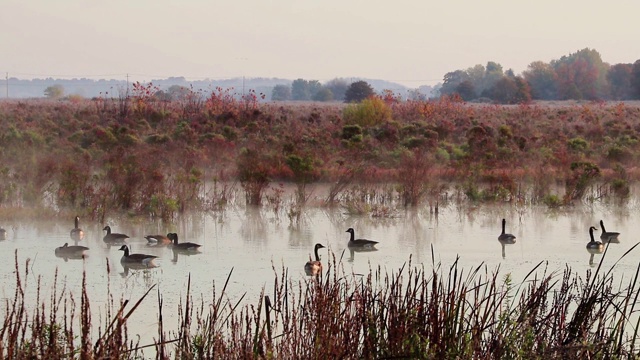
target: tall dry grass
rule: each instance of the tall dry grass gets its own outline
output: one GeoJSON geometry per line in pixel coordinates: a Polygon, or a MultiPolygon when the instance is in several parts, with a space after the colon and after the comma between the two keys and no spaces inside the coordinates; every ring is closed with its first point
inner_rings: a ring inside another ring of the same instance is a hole
{"type": "Polygon", "coordinates": [[[640,321],[636,306],[640,292],[638,281],[640,265],[629,279],[614,279],[612,268],[606,272],[602,266],[606,251],[599,266],[580,275],[568,267],[563,270],[549,270],[543,262],[539,263],[522,279],[516,279],[500,268],[492,270],[483,264],[467,269],[455,262],[447,267],[434,262],[430,265],[408,263],[399,269],[387,273],[378,267],[365,274],[347,274],[334,255],[320,278],[295,279],[286,269],[274,270],[273,289],[263,289],[257,301],[245,302],[243,294],[232,300],[227,293],[232,270],[220,291],[214,287],[210,298],[195,302],[189,288],[178,309],[179,325],[177,329],[166,329],[163,322],[163,294],[157,292],[158,336],[152,344],[138,344],[128,333],[127,321],[141,303],[152,301],[148,296],[154,285],[131,307],[126,301],[111,306],[104,324],[92,322],[92,309],[84,281],[80,299],[53,286],[50,297],[42,297],[42,283],[38,280],[36,306],[25,295],[29,265],[19,270],[16,257],[16,290],[13,299],[6,299],[4,318],[0,332],[0,354],[1,358],[22,359],[32,358],[131,359],[151,356],[160,359],[272,359],[291,358],[318,359],[337,358],[350,359],[413,358],[500,359],[541,358],[592,359],[635,358],[638,350],[636,342],[640,321]]]}

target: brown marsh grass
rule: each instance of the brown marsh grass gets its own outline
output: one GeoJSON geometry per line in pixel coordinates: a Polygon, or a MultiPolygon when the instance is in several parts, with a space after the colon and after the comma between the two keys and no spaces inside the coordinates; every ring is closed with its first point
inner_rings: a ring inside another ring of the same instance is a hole
{"type": "Polygon", "coordinates": [[[25,297],[29,267],[19,268],[16,254],[16,290],[13,298],[5,299],[5,311],[0,334],[0,357],[15,359],[40,358],[119,359],[154,358],[161,359],[302,359],[386,359],[390,358],[525,359],[537,358],[594,359],[635,358],[638,352],[636,341],[640,320],[636,306],[640,292],[638,281],[640,265],[632,278],[614,279],[610,270],[605,271],[601,264],[580,275],[567,267],[563,270],[549,270],[541,261],[522,279],[514,279],[503,268],[489,269],[483,263],[474,268],[464,268],[456,262],[446,267],[434,262],[431,266],[413,265],[411,260],[399,269],[387,272],[378,267],[364,274],[347,274],[334,256],[321,276],[317,278],[295,279],[290,276],[287,269],[275,270],[273,288],[262,290],[258,300],[231,299],[227,294],[232,268],[222,289],[213,288],[210,299],[195,301],[189,290],[176,310],[163,307],[163,295],[157,292],[158,336],[151,344],[139,344],[128,332],[127,321],[141,303],[152,302],[153,285],[132,305],[125,301],[110,301],[103,324],[92,321],[93,310],[85,283],[79,297],[58,288],[57,275],[48,298],[39,279],[35,303],[25,297]],[[167,311],[179,313],[178,329],[166,329],[162,314],[167,311]]]}

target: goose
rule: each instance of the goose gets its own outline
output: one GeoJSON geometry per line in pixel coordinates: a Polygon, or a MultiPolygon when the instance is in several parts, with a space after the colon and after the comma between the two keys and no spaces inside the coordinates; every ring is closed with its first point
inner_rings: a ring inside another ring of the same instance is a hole
{"type": "Polygon", "coordinates": [[[353,228],[349,228],[346,232],[350,233],[350,239],[348,243],[348,247],[355,248],[362,248],[373,249],[378,242],[376,241],[369,240],[365,239],[355,239],[354,230],[353,228]]]}
{"type": "Polygon", "coordinates": [[[600,220],[601,229],[602,231],[600,237],[600,239],[604,242],[608,242],[619,243],[619,241],[618,237],[620,233],[618,232],[609,232],[605,230],[604,224],[602,220],[600,220]]]}
{"type": "Polygon", "coordinates": [[[83,246],[75,245],[69,246],[67,242],[64,245],[55,249],[55,255],[59,257],[68,258],[82,258],[85,254],[85,252],[90,248],[83,246]]]}
{"type": "Polygon", "coordinates": [[[321,274],[322,272],[322,263],[320,262],[320,258],[318,252],[319,248],[326,248],[322,244],[318,243],[314,246],[315,261],[309,261],[305,264],[304,268],[306,275],[311,276],[316,276],[321,274]]]}
{"type": "Polygon", "coordinates": [[[70,238],[76,242],[82,240],[84,237],[84,231],[80,228],[79,227],[79,218],[80,217],[76,216],[74,222],[75,226],[74,227],[70,232],[70,238]]]}
{"type": "Polygon", "coordinates": [[[156,246],[168,245],[172,243],[172,241],[169,237],[170,234],[167,234],[167,236],[161,235],[147,235],[143,237],[148,241],[149,245],[158,245],[156,246]]]}
{"type": "Polygon", "coordinates": [[[516,238],[513,234],[505,233],[506,221],[503,217],[502,222],[502,231],[498,238],[499,241],[504,244],[513,244],[516,242],[516,238]]]}
{"type": "Polygon", "coordinates": [[[587,243],[586,247],[588,251],[589,252],[593,254],[599,254],[603,252],[604,250],[604,245],[603,243],[599,241],[595,241],[595,239],[593,233],[594,230],[598,229],[592,226],[591,226],[589,230],[590,236],[590,242],[587,243]]]}
{"type": "Polygon", "coordinates": [[[7,232],[4,228],[0,227],[0,240],[6,240],[7,236],[7,232]]]}
{"type": "Polygon", "coordinates": [[[122,245],[119,250],[124,251],[124,253],[121,259],[121,264],[139,264],[144,265],[147,267],[154,267],[155,265],[152,261],[157,258],[157,256],[144,254],[139,254],[137,253],[131,254],[127,245],[122,245]]]}
{"type": "Polygon", "coordinates": [[[168,237],[173,240],[172,250],[177,251],[182,251],[186,252],[189,251],[194,252],[198,251],[199,247],[201,247],[201,245],[189,242],[179,243],[178,237],[177,233],[170,233],[169,232],[168,237]]]}
{"type": "Polygon", "coordinates": [[[107,225],[102,229],[107,232],[103,239],[104,242],[110,244],[120,244],[124,243],[129,236],[124,234],[114,233],[111,232],[111,228],[107,225]]]}

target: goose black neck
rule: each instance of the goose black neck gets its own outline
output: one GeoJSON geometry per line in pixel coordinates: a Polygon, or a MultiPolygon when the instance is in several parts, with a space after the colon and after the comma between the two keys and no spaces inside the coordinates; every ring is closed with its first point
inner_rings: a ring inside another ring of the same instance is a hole
{"type": "Polygon", "coordinates": [[[355,240],[354,231],[350,231],[350,241],[354,242],[353,241],[355,240]]]}
{"type": "Polygon", "coordinates": [[[505,233],[506,220],[504,220],[503,218],[502,225],[502,234],[506,234],[505,233]]]}
{"type": "Polygon", "coordinates": [[[320,261],[319,255],[318,252],[319,247],[316,246],[314,249],[315,259],[316,261],[320,261]]]}
{"type": "Polygon", "coordinates": [[[600,223],[602,231],[602,233],[605,233],[606,232],[604,224],[602,220],[601,219],[600,223]]]}
{"type": "Polygon", "coordinates": [[[129,251],[128,247],[125,246],[123,250],[124,252],[124,256],[127,257],[129,256],[129,251]]]}
{"type": "Polygon", "coordinates": [[[79,225],[79,218],[77,217],[74,219],[75,229],[78,229],[79,225]]]}
{"type": "Polygon", "coordinates": [[[590,234],[591,242],[595,242],[594,236],[593,233],[593,228],[592,226],[589,230],[590,234]]]}
{"type": "Polygon", "coordinates": [[[174,244],[177,245],[179,243],[178,238],[178,236],[175,232],[173,235],[174,244]]]}

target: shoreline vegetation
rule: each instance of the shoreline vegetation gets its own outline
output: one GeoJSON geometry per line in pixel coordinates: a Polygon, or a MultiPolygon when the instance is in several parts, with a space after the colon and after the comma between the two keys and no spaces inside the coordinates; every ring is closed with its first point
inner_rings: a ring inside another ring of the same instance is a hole
{"type": "Polygon", "coordinates": [[[274,269],[273,290],[263,289],[257,301],[246,303],[242,294],[232,300],[226,293],[233,268],[220,291],[214,286],[210,299],[187,291],[176,310],[163,307],[163,295],[152,284],[139,299],[115,299],[108,288],[110,301],[97,317],[83,276],[82,294],[72,294],[60,286],[56,273],[49,298],[42,284],[48,282],[39,277],[35,284],[29,281],[29,261],[20,269],[16,252],[15,295],[5,300],[3,325],[0,330],[0,353],[4,358],[21,359],[33,358],[124,359],[148,358],[151,353],[156,359],[237,359],[330,358],[353,359],[408,358],[433,359],[449,358],[468,359],[540,358],[589,359],[635,358],[638,351],[636,342],[640,321],[636,306],[640,290],[638,282],[639,266],[630,278],[614,279],[610,270],[600,264],[581,276],[568,267],[563,270],[548,270],[543,262],[538,264],[521,280],[481,264],[475,268],[462,268],[457,261],[447,267],[437,263],[416,266],[409,261],[399,269],[384,273],[379,266],[366,274],[347,274],[334,255],[322,276],[297,280],[292,278],[286,269],[274,269]],[[152,307],[155,300],[157,308],[158,332],[151,343],[140,343],[140,338],[128,334],[127,321],[139,306],[152,307]],[[177,310],[179,318],[177,329],[166,329],[163,323],[163,312],[177,310]],[[25,298],[28,287],[36,286],[38,295],[35,305],[25,298]]]}
{"type": "MultiPolygon", "coordinates": [[[[427,205],[437,213],[438,206],[452,200],[512,205],[541,205],[556,208],[582,201],[626,200],[640,175],[635,165],[639,155],[640,103],[536,103],[512,106],[469,104],[449,98],[431,101],[400,101],[392,96],[374,97],[357,104],[321,104],[260,103],[254,93],[240,100],[222,90],[176,102],[159,102],[142,86],[130,97],[69,101],[0,101],[0,217],[80,215],[101,221],[118,215],[146,216],[169,221],[188,211],[219,211],[238,203],[284,210],[291,219],[299,218],[305,206],[341,206],[350,213],[384,217],[399,208],[427,205]],[[284,183],[293,184],[291,200],[285,199],[284,183]],[[311,196],[318,183],[327,186],[323,194],[311,196]]],[[[410,260],[404,267],[387,273],[376,267],[367,274],[348,274],[334,257],[321,277],[301,280],[292,278],[286,269],[274,270],[273,290],[263,290],[258,302],[248,303],[228,297],[226,282],[219,293],[215,287],[210,299],[194,302],[189,292],[180,303],[178,329],[165,329],[162,320],[163,307],[161,293],[151,285],[141,299],[111,299],[97,321],[86,286],[79,295],[58,287],[57,273],[50,297],[40,281],[28,283],[29,261],[22,269],[16,252],[16,293],[5,300],[3,325],[0,331],[0,355],[9,358],[139,358],[147,348],[159,359],[252,358],[625,358],[637,356],[639,270],[629,279],[615,279],[601,264],[585,273],[547,270],[541,262],[523,279],[512,279],[510,273],[480,265],[476,268],[413,265],[410,260]],[[127,333],[127,320],[139,304],[153,303],[156,296],[158,312],[158,334],[153,343],[143,344],[127,333]],[[25,297],[26,287],[37,287],[36,303],[25,297]]]]}
{"type": "Polygon", "coordinates": [[[310,197],[310,186],[321,183],[330,185],[323,204],[359,208],[356,197],[367,197],[364,187],[383,184],[388,192],[380,197],[393,200],[401,207],[437,204],[444,197],[455,196],[477,202],[521,202],[559,207],[589,198],[628,198],[631,184],[640,179],[636,165],[640,152],[640,102],[552,102],[517,105],[468,104],[451,97],[428,101],[402,101],[388,92],[354,104],[262,103],[253,92],[239,100],[227,90],[217,89],[205,96],[194,91],[183,101],[157,101],[150,86],[138,85],[130,96],[58,101],[36,100],[0,102],[0,206],[6,208],[43,207],[59,212],[68,209],[101,221],[116,214],[144,214],[169,220],[184,210],[214,210],[227,204],[231,185],[240,185],[247,205],[263,205],[282,195],[276,184],[289,182],[297,187],[293,207],[301,208],[310,197]],[[204,192],[206,183],[215,185],[204,192]]]}

